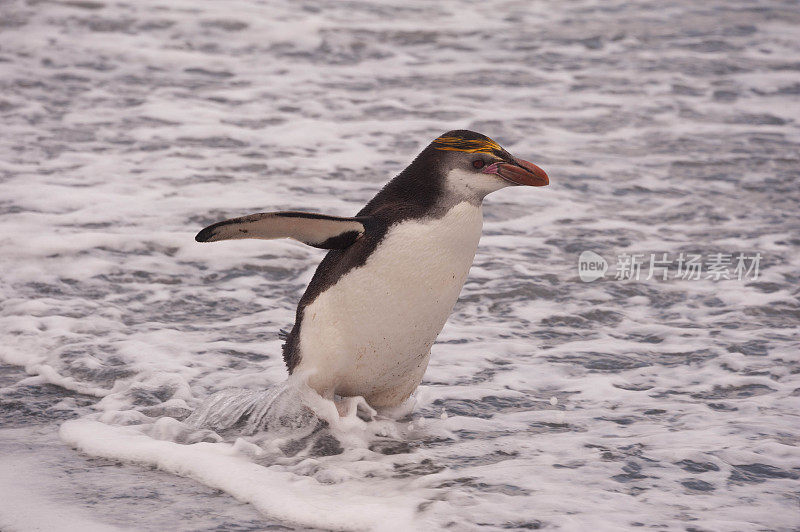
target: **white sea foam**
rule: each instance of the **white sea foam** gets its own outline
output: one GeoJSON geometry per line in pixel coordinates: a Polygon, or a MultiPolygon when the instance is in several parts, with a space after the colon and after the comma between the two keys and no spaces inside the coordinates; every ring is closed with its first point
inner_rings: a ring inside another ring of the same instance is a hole
{"type": "Polygon", "coordinates": [[[118,459],[155,467],[176,474],[189,477],[231,494],[238,499],[252,504],[269,516],[290,522],[330,529],[352,530],[381,529],[406,529],[412,526],[415,498],[401,493],[388,493],[381,497],[366,485],[352,492],[343,485],[326,486],[313,479],[255,464],[246,456],[241,455],[234,446],[223,443],[198,443],[186,445],[150,438],[134,427],[116,427],[90,420],[67,421],[62,427],[60,434],[64,441],[84,452],[105,458],[118,459]]]}

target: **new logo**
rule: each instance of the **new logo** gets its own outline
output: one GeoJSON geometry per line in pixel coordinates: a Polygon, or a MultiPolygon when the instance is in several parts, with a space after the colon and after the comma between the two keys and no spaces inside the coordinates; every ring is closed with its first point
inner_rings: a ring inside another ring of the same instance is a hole
{"type": "Polygon", "coordinates": [[[580,279],[584,282],[590,282],[603,277],[608,269],[608,263],[603,257],[593,251],[585,250],[580,255],[578,261],[578,272],[580,279]]]}

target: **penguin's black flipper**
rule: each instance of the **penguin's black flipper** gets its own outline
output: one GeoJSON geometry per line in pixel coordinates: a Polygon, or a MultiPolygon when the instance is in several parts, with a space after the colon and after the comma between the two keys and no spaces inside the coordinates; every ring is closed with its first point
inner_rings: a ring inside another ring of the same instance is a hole
{"type": "Polygon", "coordinates": [[[337,217],[313,213],[287,211],[285,212],[260,213],[218,222],[203,229],[196,235],[195,240],[199,242],[212,242],[221,240],[254,238],[263,239],[291,238],[317,248],[328,249],[343,249],[355,242],[365,232],[364,218],[353,218],[337,217]]]}

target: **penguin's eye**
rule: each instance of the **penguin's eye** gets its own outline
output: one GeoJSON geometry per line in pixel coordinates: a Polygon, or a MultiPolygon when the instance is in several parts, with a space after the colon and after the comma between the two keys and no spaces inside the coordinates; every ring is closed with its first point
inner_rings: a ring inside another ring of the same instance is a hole
{"type": "Polygon", "coordinates": [[[479,169],[484,167],[485,166],[485,162],[481,159],[477,159],[472,162],[472,165],[475,169],[479,169]]]}

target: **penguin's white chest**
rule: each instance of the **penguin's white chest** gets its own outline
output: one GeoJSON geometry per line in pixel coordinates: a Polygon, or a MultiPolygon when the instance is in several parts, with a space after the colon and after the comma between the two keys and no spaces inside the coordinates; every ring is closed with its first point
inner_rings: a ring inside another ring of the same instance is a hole
{"type": "Polygon", "coordinates": [[[309,384],[323,394],[362,395],[374,406],[389,406],[403,401],[420,383],[428,362],[430,349],[452,310],[472,264],[482,229],[481,207],[464,202],[455,206],[440,218],[403,222],[392,226],[363,266],[353,269],[305,308],[299,339],[301,359],[296,371],[309,372],[309,384]]]}

